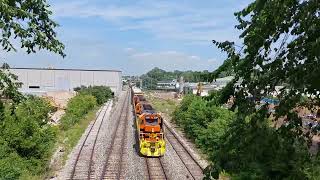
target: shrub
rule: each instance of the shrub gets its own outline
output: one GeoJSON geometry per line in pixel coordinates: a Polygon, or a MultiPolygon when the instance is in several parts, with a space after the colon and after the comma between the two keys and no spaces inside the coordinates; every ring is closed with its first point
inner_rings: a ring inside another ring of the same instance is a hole
{"type": "Polygon", "coordinates": [[[27,172],[34,174],[38,174],[44,171],[48,165],[48,161],[52,152],[52,148],[55,142],[56,132],[47,124],[48,120],[48,114],[52,109],[49,103],[43,99],[38,97],[30,96],[20,103],[14,108],[7,104],[3,110],[3,117],[0,123],[1,130],[0,135],[1,135],[0,144],[0,179],[17,179],[22,173],[27,172]]]}
{"type": "Polygon", "coordinates": [[[11,180],[18,179],[22,172],[26,167],[25,166],[22,158],[15,152],[14,153],[14,149],[10,148],[5,140],[1,137],[0,138],[0,179],[6,179],[11,180]]]}
{"type": "Polygon", "coordinates": [[[106,102],[111,98],[112,98],[113,94],[113,93],[109,87],[105,86],[91,86],[87,87],[83,86],[81,87],[75,88],[75,91],[79,92],[81,94],[86,94],[94,96],[96,99],[98,104],[101,105],[106,102]]]}
{"type": "Polygon", "coordinates": [[[71,99],[70,100],[68,103],[67,107],[66,112],[62,118],[61,119],[61,125],[62,129],[65,129],[73,125],[78,122],[81,118],[96,106],[97,104],[96,98],[94,96],[80,93],[71,99]]]}
{"type": "Polygon", "coordinates": [[[180,105],[176,109],[173,114],[173,119],[179,126],[183,128],[187,136],[195,141],[196,145],[200,147],[207,155],[212,156],[212,154],[217,147],[220,139],[226,132],[229,127],[229,125],[233,120],[235,116],[233,112],[223,108],[215,106],[199,97],[192,95],[187,95],[182,101],[180,105]]]}

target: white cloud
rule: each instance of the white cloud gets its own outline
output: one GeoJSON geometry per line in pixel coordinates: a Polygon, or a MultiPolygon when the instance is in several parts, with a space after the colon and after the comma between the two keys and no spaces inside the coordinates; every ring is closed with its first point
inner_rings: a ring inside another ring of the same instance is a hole
{"type": "Polygon", "coordinates": [[[78,17],[82,18],[99,17],[107,21],[107,23],[112,23],[118,27],[121,31],[138,30],[142,30],[151,33],[155,38],[185,41],[192,42],[207,42],[213,39],[221,41],[226,40],[235,40],[237,34],[233,27],[236,18],[232,18],[232,12],[228,13],[224,12],[233,8],[229,5],[235,6],[235,3],[225,2],[222,8],[203,8],[199,9],[191,6],[192,4],[181,3],[170,1],[150,1],[142,0],[128,5],[117,5],[112,2],[107,5],[93,5],[88,1],[65,2],[54,4],[53,9],[56,17],[78,17]]]}

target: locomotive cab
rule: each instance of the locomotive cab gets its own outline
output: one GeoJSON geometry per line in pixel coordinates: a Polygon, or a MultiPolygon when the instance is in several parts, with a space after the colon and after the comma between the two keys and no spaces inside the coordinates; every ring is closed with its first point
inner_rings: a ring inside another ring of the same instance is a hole
{"type": "Polygon", "coordinates": [[[165,144],[163,130],[162,126],[163,122],[162,118],[161,118],[160,114],[156,113],[150,104],[142,104],[143,109],[141,115],[139,115],[140,133],[140,151],[143,155],[150,156],[158,157],[164,155],[165,151],[165,144]]]}
{"type": "Polygon", "coordinates": [[[148,114],[150,113],[143,113],[143,114],[139,116],[140,120],[141,120],[140,125],[140,130],[144,132],[153,133],[160,133],[162,128],[162,120],[160,115],[156,113],[148,114]]]}

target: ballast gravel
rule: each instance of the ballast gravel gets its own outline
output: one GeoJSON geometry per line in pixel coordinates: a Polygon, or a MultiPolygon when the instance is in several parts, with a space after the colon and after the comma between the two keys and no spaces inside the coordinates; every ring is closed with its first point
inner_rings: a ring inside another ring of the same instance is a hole
{"type": "MultiPolygon", "coordinates": [[[[127,121],[128,125],[126,131],[127,131],[126,136],[125,143],[122,166],[121,175],[121,179],[128,179],[133,180],[148,179],[148,173],[147,171],[145,157],[141,157],[138,152],[138,144],[135,126],[135,121],[133,111],[133,107],[130,99],[129,105],[129,112],[127,121]]],[[[115,123],[119,118],[121,108],[124,102],[125,98],[127,92],[123,91],[119,97],[118,101],[113,103],[114,104],[105,117],[106,118],[102,125],[100,132],[98,136],[93,158],[94,162],[92,168],[94,172],[90,175],[91,179],[99,179],[102,173],[103,166],[105,163],[106,153],[109,149],[111,145],[112,138],[112,133],[115,132],[115,123]]],[[[177,154],[169,143],[167,141],[166,146],[166,152],[162,159],[165,171],[168,179],[179,180],[192,179],[188,171],[177,154]]],[[[59,172],[59,176],[53,179],[69,179],[71,170],[75,161],[78,152],[88,130],[93,123],[92,121],[74,149],[70,154],[66,163],[65,167],[59,172]]],[[[129,99],[125,100],[129,101],[129,99]]]]}

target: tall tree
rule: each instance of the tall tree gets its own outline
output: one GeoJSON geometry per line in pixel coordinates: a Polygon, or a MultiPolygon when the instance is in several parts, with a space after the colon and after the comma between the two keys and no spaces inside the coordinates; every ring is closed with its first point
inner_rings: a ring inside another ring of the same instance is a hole
{"type": "MultiPolygon", "coordinates": [[[[302,135],[302,119],[298,116],[297,107],[301,106],[314,109],[320,106],[320,27],[320,0],[256,0],[235,15],[239,23],[236,28],[243,32],[240,36],[243,42],[242,48],[229,41],[222,42],[212,41],[216,45],[228,54],[228,59],[224,65],[231,65],[236,77],[222,93],[226,101],[231,94],[235,97],[234,106],[237,111],[237,120],[232,124],[231,128],[221,140],[219,147],[213,158],[215,170],[225,170],[233,176],[238,176],[243,179],[318,179],[319,175],[317,173],[319,158],[314,158],[308,154],[308,148],[302,135]],[[281,101],[273,117],[268,110],[266,105],[257,110],[255,101],[272,94],[279,85],[284,86],[276,97],[281,101]],[[276,120],[280,117],[285,117],[288,123],[276,129],[270,126],[269,119],[276,120]],[[305,96],[310,97],[305,100],[305,96]]],[[[213,74],[213,78],[218,74],[213,74]]]]}
{"type": "Polygon", "coordinates": [[[51,19],[49,18],[52,13],[49,9],[49,4],[44,0],[0,0],[0,27],[1,31],[0,42],[3,49],[7,51],[16,50],[16,48],[13,44],[11,40],[16,39],[20,42],[21,48],[25,48],[28,53],[32,53],[36,52],[36,48],[41,49],[46,49],[53,52],[58,53],[64,57],[65,55],[64,51],[64,46],[61,42],[56,39],[56,32],[53,30],[59,25],[51,19]]]}
{"type": "Polygon", "coordinates": [[[319,0],[302,1],[298,0],[256,0],[243,10],[234,14],[240,23],[235,27],[243,32],[240,36],[243,40],[243,46],[240,50],[236,49],[233,42],[219,42],[213,41],[217,46],[227,53],[230,61],[236,74],[234,84],[241,79],[241,84],[238,88],[238,92],[235,93],[236,97],[236,103],[242,113],[249,114],[255,111],[254,104],[244,97],[251,95],[257,99],[269,95],[275,91],[275,86],[281,85],[285,85],[279,94],[280,104],[276,111],[278,116],[286,116],[295,126],[299,126],[301,122],[293,109],[301,105],[307,105],[311,108],[320,105],[319,97],[320,83],[319,84],[320,75],[320,4],[319,0]],[[301,97],[307,94],[312,98],[307,104],[302,104],[301,97]]]}
{"type": "MultiPolygon", "coordinates": [[[[13,42],[20,43],[20,47],[29,53],[35,53],[37,49],[45,49],[59,54],[63,57],[65,57],[64,46],[57,38],[57,33],[53,30],[59,25],[51,19],[49,18],[52,13],[49,9],[49,4],[44,0],[39,0],[35,1],[31,0],[0,0],[0,45],[4,51],[8,52],[13,50],[16,51],[16,48],[13,42]]],[[[17,77],[8,71],[9,65],[5,63],[0,71],[0,85],[1,95],[12,99],[16,102],[18,102],[23,98],[17,90],[19,83],[17,83],[17,77]]]]}

